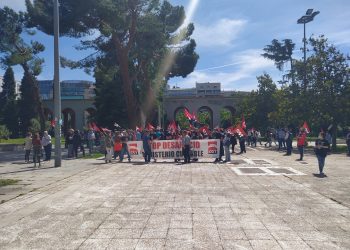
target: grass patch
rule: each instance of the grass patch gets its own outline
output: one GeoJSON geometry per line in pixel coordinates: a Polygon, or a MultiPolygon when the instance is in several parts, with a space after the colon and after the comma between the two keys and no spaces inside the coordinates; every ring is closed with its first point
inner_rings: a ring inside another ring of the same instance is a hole
{"type": "Polygon", "coordinates": [[[19,180],[9,179],[0,179],[0,187],[9,185],[13,185],[17,183],[18,181],[19,183],[19,180]]]}
{"type": "Polygon", "coordinates": [[[90,155],[88,154],[87,154],[83,157],[81,158],[84,159],[94,159],[102,157],[104,157],[104,154],[100,153],[94,153],[90,155]]]}
{"type": "MultiPolygon", "coordinates": [[[[17,138],[13,139],[4,139],[0,140],[0,144],[10,144],[23,145],[25,141],[25,138],[17,138]]],[[[61,138],[61,144],[64,145],[64,138],[61,138]]],[[[55,142],[55,138],[52,138],[52,143],[54,146],[55,142]]]]}

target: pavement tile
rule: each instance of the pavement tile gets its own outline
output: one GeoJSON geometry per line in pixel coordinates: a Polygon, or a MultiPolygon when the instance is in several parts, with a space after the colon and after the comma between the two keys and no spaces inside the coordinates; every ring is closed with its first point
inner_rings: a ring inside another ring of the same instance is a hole
{"type": "Polygon", "coordinates": [[[222,243],[224,249],[227,250],[249,250],[254,249],[251,246],[250,242],[247,240],[223,240],[222,243]]]}
{"type": "Polygon", "coordinates": [[[268,230],[248,230],[244,229],[244,231],[246,235],[249,240],[272,240],[273,238],[273,237],[268,230]]]}
{"type": "Polygon", "coordinates": [[[86,239],[78,249],[85,250],[91,250],[102,249],[106,249],[110,241],[111,240],[105,239],[86,239]]]}
{"type": "Polygon", "coordinates": [[[306,241],[284,241],[278,240],[278,242],[283,249],[288,250],[309,250],[312,248],[307,244],[304,242],[306,241]]]}
{"type": "Polygon", "coordinates": [[[331,242],[327,242],[313,241],[305,241],[312,249],[323,250],[323,249],[332,250],[341,249],[341,247],[335,243],[331,242]]]}
{"type": "MultiPolygon", "coordinates": [[[[184,249],[293,249],[350,249],[350,209],[348,159],[342,155],[330,155],[329,160],[337,163],[330,170],[328,179],[315,179],[312,174],[317,167],[316,158],[306,155],[307,167],[284,157],[275,151],[258,148],[254,153],[254,159],[273,159],[274,164],[279,167],[288,166],[307,174],[302,176],[237,176],[228,166],[208,163],[202,164],[191,164],[185,167],[172,164],[153,164],[149,167],[125,163],[105,166],[96,165],[98,160],[81,160],[63,161],[67,166],[40,171],[20,173],[6,176],[21,179],[27,183],[31,183],[38,189],[33,192],[21,190],[28,193],[0,205],[0,249],[77,249],[80,245],[80,249],[133,249],[137,248],[184,249]]],[[[8,164],[0,170],[18,168],[16,164],[8,164]]],[[[251,152],[248,148],[248,154],[243,156],[235,155],[239,159],[251,158],[251,152]]]]}
{"type": "Polygon", "coordinates": [[[148,239],[160,239],[165,238],[167,237],[168,229],[166,228],[163,229],[159,228],[145,228],[142,233],[141,238],[148,239]]]}
{"type": "Polygon", "coordinates": [[[278,241],[272,240],[250,240],[250,243],[253,249],[260,250],[282,250],[281,246],[276,242],[278,241]]]}
{"type": "Polygon", "coordinates": [[[137,239],[131,239],[125,238],[123,239],[112,239],[110,240],[106,249],[111,250],[121,249],[126,250],[134,250],[139,240],[137,239]]]}
{"type": "Polygon", "coordinates": [[[243,230],[219,230],[219,235],[221,239],[226,240],[248,240],[247,236],[246,235],[243,230]]]}
{"type": "Polygon", "coordinates": [[[124,228],[117,230],[116,229],[114,238],[125,239],[125,238],[134,239],[138,239],[140,238],[142,233],[142,229],[122,229],[124,228]]]}
{"type": "Polygon", "coordinates": [[[192,250],[194,246],[194,242],[191,240],[182,240],[168,239],[166,240],[165,249],[170,250],[175,250],[173,249],[180,250],[192,250]]]}
{"type": "Polygon", "coordinates": [[[321,233],[318,231],[297,231],[298,234],[303,240],[308,241],[328,241],[331,239],[325,234],[321,233]]]}
{"type": "Polygon", "coordinates": [[[167,238],[168,237],[169,239],[186,240],[192,240],[192,229],[176,228],[170,228],[168,232],[167,238]]]}
{"type": "Polygon", "coordinates": [[[137,244],[135,250],[152,249],[164,249],[165,247],[166,240],[164,239],[140,239],[137,244]]]}
{"type": "Polygon", "coordinates": [[[88,238],[95,239],[110,239],[115,238],[116,235],[119,230],[120,229],[110,228],[99,228],[88,238]]]}
{"type": "Polygon", "coordinates": [[[184,228],[191,229],[193,227],[193,223],[192,220],[171,220],[170,227],[171,228],[184,228]]]}

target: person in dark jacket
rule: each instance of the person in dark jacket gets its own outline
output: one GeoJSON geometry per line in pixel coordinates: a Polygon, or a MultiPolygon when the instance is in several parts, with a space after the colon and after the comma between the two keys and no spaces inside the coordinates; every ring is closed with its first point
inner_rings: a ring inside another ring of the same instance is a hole
{"type": "Polygon", "coordinates": [[[245,141],[245,137],[243,135],[239,137],[239,141],[240,147],[241,150],[239,154],[246,153],[245,141]]]}
{"type": "Polygon", "coordinates": [[[74,133],[72,140],[73,146],[73,157],[77,158],[78,156],[78,149],[81,147],[82,141],[79,130],[75,130],[74,133]]]}
{"type": "Polygon", "coordinates": [[[318,138],[315,142],[315,146],[314,150],[317,158],[318,159],[319,171],[320,175],[323,176],[324,176],[324,172],[323,171],[325,164],[325,159],[327,155],[330,150],[330,146],[329,142],[325,139],[325,133],[323,132],[321,132],[318,137],[318,138]]]}
{"type": "Polygon", "coordinates": [[[236,146],[237,144],[237,139],[235,134],[233,134],[230,138],[231,143],[232,147],[232,154],[236,153],[234,151],[235,144],[236,146]]]}

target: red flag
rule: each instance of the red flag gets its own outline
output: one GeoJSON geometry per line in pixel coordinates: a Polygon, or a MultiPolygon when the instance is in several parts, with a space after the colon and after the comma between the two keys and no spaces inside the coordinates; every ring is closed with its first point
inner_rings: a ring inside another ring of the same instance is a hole
{"type": "Polygon", "coordinates": [[[193,117],[190,112],[189,112],[187,108],[185,108],[184,111],[185,118],[186,116],[189,120],[193,119],[193,117]]]}
{"type": "Polygon", "coordinates": [[[243,113],[242,115],[241,128],[246,129],[246,124],[243,113]]]}
{"type": "Polygon", "coordinates": [[[153,130],[156,128],[154,126],[149,123],[148,123],[146,127],[147,130],[153,130]]]}
{"type": "Polygon", "coordinates": [[[229,133],[234,134],[236,133],[237,134],[240,136],[245,136],[247,135],[243,128],[239,126],[235,126],[237,127],[231,127],[228,129],[227,130],[229,133]]]}
{"type": "Polygon", "coordinates": [[[50,123],[51,127],[55,127],[56,123],[56,122],[53,118],[50,123]]]}
{"type": "Polygon", "coordinates": [[[310,129],[306,121],[304,121],[304,123],[302,127],[304,128],[306,133],[310,133],[311,130],[310,129]]]}
{"type": "Polygon", "coordinates": [[[200,128],[199,127],[199,132],[207,134],[209,133],[209,127],[206,125],[204,126],[200,128]]]}
{"type": "Polygon", "coordinates": [[[95,132],[99,132],[102,130],[96,125],[97,124],[93,122],[94,123],[91,123],[92,128],[95,132]]]}
{"type": "Polygon", "coordinates": [[[140,127],[136,126],[136,131],[142,132],[142,129],[140,127]]]}
{"type": "Polygon", "coordinates": [[[176,123],[177,122],[173,121],[168,125],[168,131],[176,131],[177,129],[176,123]]]}

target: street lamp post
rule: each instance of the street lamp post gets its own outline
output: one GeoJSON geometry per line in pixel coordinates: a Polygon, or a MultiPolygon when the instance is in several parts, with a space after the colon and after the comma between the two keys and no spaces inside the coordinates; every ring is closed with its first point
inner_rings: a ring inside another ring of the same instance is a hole
{"type": "Polygon", "coordinates": [[[59,9],[58,0],[54,0],[54,109],[55,123],[56,121],[55,128],[55,167],[61,167],[61,104],[59,74],[59,9]]]}
{"type": "Polygon", "coordinates": [[[298,25],[299,24],[303,24],[304,28],[304,36],[303,40],[304,44],[304,87],[306,90],[306,23],[313,21],[314,17],[320,13],[319,11],[315,11],[314,13],[313,9],[309,9],[305,12],[307,13],[297,20],[298,25]]]}

